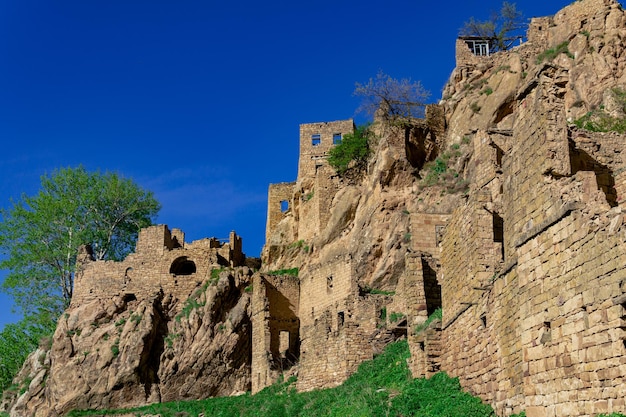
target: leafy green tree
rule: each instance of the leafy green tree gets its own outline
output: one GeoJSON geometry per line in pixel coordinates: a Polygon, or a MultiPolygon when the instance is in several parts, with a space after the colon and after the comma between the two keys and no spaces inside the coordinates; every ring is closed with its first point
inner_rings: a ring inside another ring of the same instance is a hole
{"type": "Polygon", "coordinates": [[[391,118],[400,118],[423,117],[425,106],[430,94],[422,85],[419,81],[413,81],[409,79],[405,79],[397,80],[385,74],[381,71],[377,75],[375,79],[370,78],[367,84],[356,83],[354,95],[361,96],[363,100],[357,111],[363,111],[372,116],[377,112],[382,111],[385,116],[391,118]]]}
{"type": "Polygon", "coordinates": [[[6,325],[0,333],[0,394],[12,385],[13,378],[20,370],[28,354],[36,349],[42,337],[51,335],[54,330],[54,321],[46,317],[38,316],[33,316],[25,318],[19,322],[6,325]]]}
{"type": "Polygon", "coordinates": [[[368,125],[357,127],[354,133],[345,134],[340,143],[330,149],[328,159],[329,164],[336,170],[339,175],[345,174],[348,169],[353,168],[358,170],[364,168],[370,154],[369,139],[371,132],[368,125]]]}
{"type": "Polygon", "coordinates": [[[467,21],[461,29],[459,34],[462,36],[474,36],[489,39],[491,52],[508,50],[516,40],[521,39],[523,34],[522,31],[526,26],[522,12],[518,10],[516,4],[504,1],[499,12],[492,12],[490,19],[483,21],[478,20],[472,17],[467,21]]]}
{"type": "Polygon", "coordinates": [[[99,260],[106,259],[119,260],[132,251],[138,232],[141,228],[151,225],[160,208],[152,193],[144,190],[129,179],[125,179],[113,173],[88,172],[82,167],[59,170],[41,177],[41,188],[38,194],[31,197],[24,195],[8,209],[0,209],[0,251],[6,258],[0,262],[0,268],[10,270],[0,289],[12,295],[17,305],[25,316],[45,314],[55,320],[68,305],[72,296],[76,257],[80,245],[89,244],[93,248],[95,258],[99,260]]]}

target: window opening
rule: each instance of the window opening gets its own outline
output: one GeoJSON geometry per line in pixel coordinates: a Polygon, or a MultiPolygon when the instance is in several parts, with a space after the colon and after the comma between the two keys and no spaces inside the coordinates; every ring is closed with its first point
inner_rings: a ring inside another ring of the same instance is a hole
{"type": "Polygon", "coordinates": [[[501,259],[504,260],[504,221],[502,217],[496,212],[492,212],[493,239],[494,243],[501,243],[501,259]]]}
{"type": "Polygon", "coordinates": [[[333,144],[335,145],[340,144],[342,140],[342,136],[341,133],[337,133],[333,134],[333,144]]]}
{"type": "Polygon", "coordinates": [[[438,247],[440,246],[442,242],[443,236],[445,230],[445,226],[441,225],[436,225],[435,228],[435,236],[436,246],[438,247]]]}
{"type": "Polygon", "coordinates": [[[490,40],[483,38],[477,38],[475,39],[464,39],[468,47],[473,54],[477,56],[490,56],[490,50],[489,46],[490,40]]]}
{"type": "Polygon", "coordinates": [[[284,213],[289,209],[289,204],[287,200],[283,200],[281,201],[280,202],[281,212],[284,213]]]}
{"type": "Polygon", "coordinates": [[[339,327],[343,326],[345,318],[344,313],[345,312],[338,312],[338,325],[339,327]]]}
{"type": "Polygon", "coordinates": [[[311,142],[313,146],[317,146],[321,144],[321,135],[319,134],[313,134],[311,140],[311,142]]]}
{"type": "Polygon", "coordinates": [[[196,272],[196,266],[194,262],[190,260],[186,257],[180,257],[175,260],[172,264],[170,268],[170,274],[179,275],[190,275],[196,272]]]}
{"type": "Polygon", "coordinates": [[[281,330],[279,334],[279,349],[280,355],[284,358],[285,358],[290,346],[290,335],[289,331],[283,330],[281,330]]]}

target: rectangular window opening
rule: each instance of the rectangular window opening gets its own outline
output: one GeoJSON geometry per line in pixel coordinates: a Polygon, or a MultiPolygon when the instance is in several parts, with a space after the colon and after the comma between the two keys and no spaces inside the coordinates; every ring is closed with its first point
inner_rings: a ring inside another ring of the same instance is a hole
{"type": "Polygon", "coordinates": [[[342,136],[341,133],[337,133],[333,134],[333,144],[335,145],[340,144],[342,140],[342,136]]]}
{"type": "Polygon", "coordinates": [[[312,147],[313,146],[317,146],[321,144],[321,135],[319,134],[313,134],[311,138],[312,147]]]}

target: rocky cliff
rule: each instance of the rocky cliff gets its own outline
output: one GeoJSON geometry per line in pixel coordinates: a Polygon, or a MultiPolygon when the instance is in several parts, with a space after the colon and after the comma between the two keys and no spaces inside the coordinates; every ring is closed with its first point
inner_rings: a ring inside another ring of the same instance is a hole
{"type": "Polygon", "coordinates": [[[582,415],[626,411],[624,383],[626,376],[626,253],[622,211],[626,189],[626,113],[626,14],[614,0],[580,0],[549,17],[532,19],[525,44],[490,56],[473,56],[463,39],[457,42],[457,65],[438,104],[427,107],[425,119],[390,120],[379,114],[373,127],[372,155],[366,168],[340,177],[325,162],[327,140],[352,128],[352,121],[301,125],[300,169],[296,182],[271,185],[266,240],[260,273],[246,267],[226,269],[211,279],[228,247],[212,253],[213,243],[195,243],[183,254],[166,231],[165,244],[146,245],[122,265],[96,266],[94,293],[85,286],[80,304],[75,302],[60,320],[50,351],[35,353],[22,375],[30,381],[29,389],[16,399],[10,415],[60,415],[71,409],[117,407],[262,389],[284,373],[298,374],[298,389],[305,390],[338,385],[391,339],[408,336],[414,376],[428,376],[440,369],[459,377],[463,386],[492,405],[503,416],[526,409],[528,416],[582,415]],[[163,275],[156,286],[135,288],[142,264],[147,268],[144,276],[163,275]],[[195,248],[214,262],[188,270],[195,248]],[[157,249],[159,262],[131,264],[134,259],[157,249]],[[438,308],[443,308],[442,318],[421,326],[438,308]],[[120,291],[106,296],[111,285],[120,285],[120,291]]]}

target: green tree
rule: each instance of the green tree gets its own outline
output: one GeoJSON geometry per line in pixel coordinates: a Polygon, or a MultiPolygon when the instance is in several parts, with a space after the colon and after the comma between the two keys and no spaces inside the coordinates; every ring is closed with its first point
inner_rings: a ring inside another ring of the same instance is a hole
{"type": "Polygon", "coordinates": [[[23,319],[19,322],[6,325],[0,333],[0,394],[10,387],[15,376],[21,368],[28,354],[36,349],[42,337],[51,335],[54,330],[54,322],[50,318],[39,316],[33,316],[23,319]]]}
{"type": "Polygon", "coordinates": [[[59,170],[41,177],[41,188],[38,194],[31,197],[24,195],[8,209],[0,209],[0,252],[6,257],[0,264],[0,268],[10,270],[1,288],[12,295],[16,304],[25,316],[39,315],[43,314],[55,320],[68,305],[72,296],[76,257],[80,245],[89,244],[94,250],[94,257],[99,260],[106,259],[119,260],[132,251],[139,229],[151,225],[160,208],[152,193],[144,190],[129,179],[125,179],[113,173],[88,172],[82,167],[59,170]]]}
{"type": "Polygon", "coordinates": [[[492,52],[506,50],[510,48],[515,41],[522,38],[522,31],[526,26],[522,12],[518,10],[515,3],[511,3],[504,1],[499,12],[492,12],[490,19],[483,21],[478,20],[472,17],[464,24],[459,33],[462,36],[473,36],[490,39],[490,48],[492,52]]]}
{"type": "Polygon", "coordinates": [[[404,118],[419,117],[423,116],[426,102],[431,94],[422,85],[419,81],[413,81],[409,79],[405,79],[397,80],[385,74],[381,71],[377,75],[375,79],[372,78],[365,84],[356,83],[354,95],[362,97],[362,102],[357,111],[363,111],[372,116],[378,111],[382,111],[384,115],[390,118],[404,118]]]}
{"type": "Polygon", "coordinates": [[[360,169],[364,168],[370,153],[369,140],[371,133],[368,125],[357,127],[354,133],[345,134],[340,143],[330,149],[328,159],[329,164],[336,170],[339,175],[343,175],[349,168],[360,169]]]}

